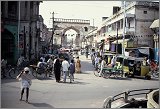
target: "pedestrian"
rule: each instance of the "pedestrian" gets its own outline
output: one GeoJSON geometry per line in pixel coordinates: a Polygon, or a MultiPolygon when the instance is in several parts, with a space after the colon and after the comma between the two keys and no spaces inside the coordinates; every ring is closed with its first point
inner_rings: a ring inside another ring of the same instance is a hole
{"type": "Polygon", "coordinates": [[[75,64],[73,59],[72,58],[70,65],[69,69],[70,67],[70,84],[73,80],[74,82],[74,78],[75,68],[75,64]]]}
{"type": "Polygon", "coordinates": [[[76,62],[76,66],[75,64],[76,68],[76,73],[81,73],[81,60],[80,62],[79,56],[75,59],[77,59],[76,62]]]}
{"type": "Polygon", "coordinates": [[[43,62],[43,60],[41,58],[37,65],[37,69],[36,69],[38,73],[43,74],[41,73],[45,73],[45,68],[46,70],[47,63],[43,62]]]}
{"type": "Polygon", "coordinates": [[[111,58],[111,64],[108,65],[108,67],[112,67],[113,68],[115,66],[116,62],[116,56],[113,56],[112,60],[111,58]]]}
{"type": "Polygon", "coordinates": [[[102,73],[104,66],[105,68],[106,63],[104,59],[104,57],[102,57],[102,62],[101,60],[100,69],[99,76],[100,78],[102,73]]]}
{"type": "Polygon", "coordinates": [[[98,68],[99,60],[100,60],[99,55],[95,57],[95,68],[97,69],[98,68]]]}
{"type": "Polygon", "coordinates": [[[21,56],[18,58],[17,67],[22,67],[23,65],[22,64],[25,60],[24,55],[22,53],[21,56]]]}
{"type": "Polygon", "coordinates": [[[145,66],[147,65],[147,57],[145,57],[142,62],[142,65],[145,66]]]}
{"type": "Polygon", "coordinates": [[[23,97],[24,91],[26,88],[26,101],[28,104],[29,90],[29,89],[32,83],[31,78],[32,80],[31,76],[31,72],[29,68],[27,67],[25,67],[24,70],[23,69],[17,77],[18,80],[21,81],[21,95],[20,100],[21,102],[23,97]]]}
{"type": "Polygon", "coordinates": [[[54,65],[54,72],[56,80],[56,82],[60,83],[58,82],[60,82],[61,72],[61,65],[60,60],[61,59],[57,58],[54,65]]]}
{"type": "Polygon", "coordinates": [[[2,59],[1,62],[1,74],[2,72],[1,76],[6,77],[5,72],[5,70],[7,66],[7,60],[6,59],[2,59]]]}
{"type": "Polygon", "coordinates": [[[53,69],[53,60],[52,56],[50,56],[47,62],[49,69],[51,72],[49,75],[49,77],[51,77],[53,69]]]}
{"type": "Polygon", "coordinates": [[[66,77],[68,73],[69,69],[69,65],[70,66],[67,60],[69,59],[65,58],[65,61],[64,59],[62,63],[63,75],[64,76],[63,79],[64,84],[66,81],[66,77]]]}

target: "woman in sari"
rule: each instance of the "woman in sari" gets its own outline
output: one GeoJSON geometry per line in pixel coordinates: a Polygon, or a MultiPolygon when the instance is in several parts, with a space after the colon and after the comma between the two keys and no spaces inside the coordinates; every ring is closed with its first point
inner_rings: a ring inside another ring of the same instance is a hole
{"type": "Polygon", "coordinates": [[[76,73],[81,73],[81,60],[80,62],[79,57],[75,58],[77,59],[76,62],[76,73]]]}

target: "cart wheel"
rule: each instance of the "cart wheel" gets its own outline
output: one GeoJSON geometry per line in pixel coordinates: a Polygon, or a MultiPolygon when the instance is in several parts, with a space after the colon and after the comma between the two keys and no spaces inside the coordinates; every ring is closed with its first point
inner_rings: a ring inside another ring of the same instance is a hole
{"type": "Polygon", "coordinates": [[[109,78],[111,76],[111,72],[107,72],[103,71],[102,73],[102,77],[105,78],[109,78]]]}

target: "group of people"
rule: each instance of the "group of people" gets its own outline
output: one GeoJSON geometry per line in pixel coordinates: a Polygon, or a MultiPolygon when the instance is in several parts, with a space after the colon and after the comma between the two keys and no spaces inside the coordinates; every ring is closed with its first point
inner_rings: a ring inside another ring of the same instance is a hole
{"type": "Polygon", "coordinates": [[[49,61],[44,61],[46,60],[42,57],[41,56],[39,63],[38,61],[37,67],[40,68],[45,69],[46,67],[47,66],[48,66],[50,70],[54,72],[55,76],[56,82],[60,82],[61,72],[62,70],[63,74],[62,73],[63,77],[63,82],[66,82],[66,78],[68,74],[70,78],[70,82],[74,81],[74,75],[73,75],[75,72],[80,73],[81,71],[81,64],[78,56],[76,59],[76,62],[74,62],[74,59],[71,59],[70,63],[69,60],[66,58],[60,59],[62,58],[50,56],[51,57],[47,60],[49,61]]]}
{"type": "MultiPolygon", "coordinates": [[[[71,84],[74,80],[74,74],[75,72],[80,73],[81,71],[81,60],[80,62],[79,57],[76,58],[76,62],[74,62],[73,58],[70,63],[69,63],[67,58],[61,59],[58,57],[56,57],[50,56],[48,60],[46,61],[44,57],[41,57],[39,63],[38,61],[37,67],[42,67],[46,68],[43,66],[48,65],[50,68],[50,70],[53,70],[55,75],[56,82],[58,82],[59,83],[61,79],[61,69],[62,67],[63,76],[63,80],[64,84],[66,82],[66,78],[69,73],[70,81],[71,84]]],[[[21,81],[21,94],[20,101],[21,101],[23,97],[24,91],[26,88],[26,101],[28,104],[29,89],[32,83],[31,78],[32,80],[31,71],[28,67],[25,67],[19,74],[17,77],[17,79],[21,81]]]]}

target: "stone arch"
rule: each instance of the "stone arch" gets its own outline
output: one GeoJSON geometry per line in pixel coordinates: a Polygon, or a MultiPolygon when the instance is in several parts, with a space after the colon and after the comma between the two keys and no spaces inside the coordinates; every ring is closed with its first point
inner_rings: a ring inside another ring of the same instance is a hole
{"type": "Polygon", "coordinates": [[[69,26],[71,27],[68,27],[63,30],[63,34],[65,34],[65,32],[71,29],[75,30],[77,33],[78,35],[80,33],[79,29],[78,29],[73,26],[69,26]]]}
{"type": "Polygon", "coordinates": [[[63,30],[62,35],[63,33],[62,38],[61,44],[64,45],[65,45],[65,32],[71,29],[76,31],[77,33],[76,37],[74,41],[77,46],[78,44],[80,39],[79,35],[80,37],[80,30],[73,26],[69,26],[71,27],[67,27],[63,30]]]}

